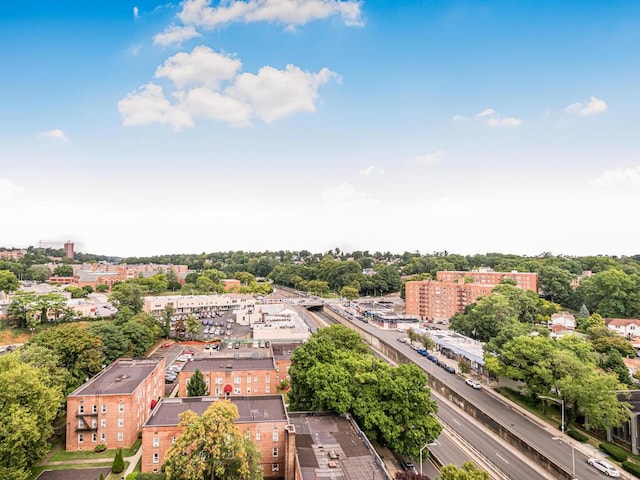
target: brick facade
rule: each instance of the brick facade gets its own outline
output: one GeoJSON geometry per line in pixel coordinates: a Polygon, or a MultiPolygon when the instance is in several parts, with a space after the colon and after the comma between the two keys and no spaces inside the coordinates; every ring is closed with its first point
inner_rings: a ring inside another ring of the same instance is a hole
{"type": "Polygon", "coordinates": [[[165,358],[145,358],[143,359],[119,359],[68,396],[67,401],[66,450],[92,450],[99,444],[104,444],[109,448],[127,448],[134,444],[143,425],[151,413],[152,407],[164,394],[165,358]]]}

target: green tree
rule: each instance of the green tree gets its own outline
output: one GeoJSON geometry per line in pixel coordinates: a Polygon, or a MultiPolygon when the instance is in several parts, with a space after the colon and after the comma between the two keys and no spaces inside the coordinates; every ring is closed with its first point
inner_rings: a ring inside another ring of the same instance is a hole
{"type": "Polygon", "coordinates": [[[0,291],[8,293],[18,290],[20,285],[18,279],[14,273],[10,271],[6,270],[0,270],[0,291]]]}
{"type": "Polygon", "coordinates": [[[194,373],[189,380],[187,387],[187,396],[191,397],[202,396],[207,396],[209,393],[209,389],[205,382],[203,375],[199,369],[196,369],[194,373]]]}
{"type": "Polygon", "coordinates": [[[123,472],[125,468],[125,463],[123,457],[122,450],[118,449],[115,455],[112,465],[111,469],[112,473],[117,474],[119,474],[123,472]]]}
{"type": "Polygon", "coordinates": [[[90,332],[76,324],[65,324],[48,329],[35,335],[27,344],[32,345],[37,345],[48,348],[56,354],[61,362],[61,366],[70,372],[72,379],[71,383],[67,386],[67,392],[72,390],[100,371],[104,362],[103,349],[103,344],[101,340],[90,332]]]}
{"type": "Polygon", "coordinates": [[[0,476],[9,479],[22,479],[31,466],[43,458],[49,448],[48,440],[53,433],[52,423],[63,399],[62,392],[54,386],[45,371],[20,360],[16,353],[0,356],[0,406],[0,426],[0,476]]]}
{"type": "Polygon", "coordinates": [[[120,326],[123,335],[127,340],[127,349],[126,354],[133,357],[141,357],[149,350],[160,335],[160,328],[157,322],[152,317],[150,322],[145,322],[145,317],[150,315],[142,313],[120,326]]]}
{"type": "Polygon", "coordinates": [[[118,309],[125,307],[128,307],[135,315],[142,311],[144,303],[142,286],[132,281],[127,281],[113,286],[110,299],[118,309]]]}
{"type": "Polygon", "coordinates": [[[201,326],[200,323],[196,317],[190,314],[185,321],[185,325],[186,335],[191,338],[195,338],[199,334],[201,326]]]}
{"type": "Polygon", "coordinates": [[[103,293],[108,291],[109,290],[109,286],[105,284],[100,284],[96,285],[96,292],[103,293]]]}
{"type": "Polygon", "coordinates": [[[40,282],[46,282],[50,277],[52,273],[50,269],[43,265],[33,265],[28,267],[23,278],[40,282]]]}
{"type": "Polygon", "coordinates": [[[344,286],[341,290],[341,296],[346,298],[350,300],[354,300],[358,298],[359,298],[359,290],[353,287],[349,286],[344,286]]]}
{"type": "Polygon", "coordinates": [[[101,340],[103,344],[106,363],[110,363],[118,358],[126,356],[129,348],[129,340],[123,333],[122,328],[111,322],[105,321],[101,321],[99,322],[93,323],[86,329],[101,340]]]}
{"type": "Polygon", "coordinates": [[[612,348],[618,351],[622,357],[627,357],[632,358],[636,356],[636,352],[634,347],[628,340],[604,326],[599,326],[595,327],[591,327],[587,332],[595,350],[600,353],[608,353],[612,348]]]}
{"type": "Polygon", "coordinates": [[[17,328],[25,328],[29,327],[33,328],[40,323],[40,318],[39,311],[37,307],[37,298],[36,294],[31,292],[27,293],[19,292],[13,296],[7,312],[9,322],[17,328]]]}
{"type": "Polygon", "coordinates": [[[167,289],[170,291],[174,292],[180,290],[181,286],[181,284],[177,275],[174,270],[169,269],[165,273],[165,274],[167,281],[167,289]]]}
{"type": "Polygon", "coordinates": [[[71,265],[58,265],[54,268],[53,275],[56,276],[65,277],[69,277],[73,276],[74,273],[73,268],[71,265]]]}
{"type": "Polygon", "coordinates": [[[594,274],[591,278],[584,278],[577,290],[578,298],[582,298],[584,303],[590,311],[598,313],[604,317],[619,318],[632,318],[640,315],[639,281],[636,275],[631,276],[619,269],[611,269],[594,274]]]}
{"type": "Polygon", "coordinates": [[[170,334],[171,321],[173,316],[175,313],[175,309],[173,303],[168,303],[164,308],[162,317],[164,321],[165,334],[166,338],[169,338],[170,334]]]}
{"type": "Polygon", "coordinates": [[[166,454],[165,461],[165,469],[167,480],[190,479],[220,479],[239,480],[247,478],[262,480],[262,474],[259,462],[259,458],[251,444],[239,431],[234,422],[238,417],[237,406],[226,400],[219,400],[212,403],[200,417],[192,411],[181,413],[179,426],[183,428],[182,433],[166,454]]]}
{"type": "Polygon", "coordinates": [[[477,467],[472,462],[465,462],[461,468],[454,465],[445,465],[440,471],[440,480],[489,480],[490,478],[489,473],[477,467]]]}
{"type": "Polygon", "coordinates": [[[76,286],[70,285],[66,287],[65,286],[64,291],[71,293],[71,298],[77,299],[75,298],[83,298],[88,296],[89,292],[88,292],[84,289],[76,286]]]}

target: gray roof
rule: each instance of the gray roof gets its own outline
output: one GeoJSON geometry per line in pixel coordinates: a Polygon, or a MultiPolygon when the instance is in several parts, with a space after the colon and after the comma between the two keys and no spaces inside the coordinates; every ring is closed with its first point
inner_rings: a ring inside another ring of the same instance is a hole
{"type": "Polygon", "coordinates": [[[272,341],[271,346],[273,353],[274,358],[279,359],[288,359],[291,357],[291,353],[299,346],[303,344],[302,342],[294,343],[277,343],[272,341]]]}
{"type": "Polygon", "coordinates": [[[116,395],[129,394],[133,393],[143,380],[149,376],[163,359],[158,357],[151,357],[149,358],[123,359],[117,360],[77,389],[69,396],[98,395],[116,395]]]}
{"type": "Polygon", "coordinates": [[[192,372],[198,369],[202,372],[206,372],[226,370],[271,370],[276,368],[272,357],[254,358],[243,357],[245,358],[197,358],[186,363],[182,371],[187,372],[192,372]]]}
{"type": "MultiPolygon", "coordinates": [[[[239,417],[235,423],[247,423],[283,421],[289,423],[282,395],[266,395],[262,396],[232,396],[228,399],[238,407],[239,417]]],[[[188,397],[182,398],[173,397],[169,398],[162,398],[145,424],[145,426],[174,426],[179,424],[179,414],[190,410],[201,416],[213,402],[225,399],[218,397],[188,397]]]]}

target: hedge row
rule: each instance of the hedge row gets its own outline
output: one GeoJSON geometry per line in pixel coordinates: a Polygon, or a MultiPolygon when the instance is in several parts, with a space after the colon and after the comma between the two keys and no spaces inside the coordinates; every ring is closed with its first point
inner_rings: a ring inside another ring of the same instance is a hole
{"type": "Polygon", "coordinates": [[[588,441],[588,437],[580,432],[576,430],[571,429],[566,432],[568,436],[579,442],[583,443],[587,441],[588,441]]]}
{"type": "Polygon", "coordinates": [[[627,455],[626,451],[622,448],[616,445],[609,443],[601,443],[599,446],[600,450],[606,453],[619,462],[623,462],[627,461],[627,455]]]}
{"type": "Polygon", "coordinates": [[[636,476],[640,476],[640,465],[637,464],[629,461],[622,462],[622,464],[624,470],[631,473],[636,476]]]}

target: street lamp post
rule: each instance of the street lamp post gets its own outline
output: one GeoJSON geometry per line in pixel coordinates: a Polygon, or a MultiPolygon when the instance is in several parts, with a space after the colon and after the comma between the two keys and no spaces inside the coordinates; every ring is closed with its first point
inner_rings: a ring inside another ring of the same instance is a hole
{"type": "MultiPolygon", "coordinates": [[[[542,396],[538,396],[538,398],[550,400],[556,403],[561,404],[561,437],[551,437],[555,440],[562,440],[564,443],[565,437],[564,435],[565,431],[565,403],[563,398],[559,399],[554,397],[542,396]]],[[[572,477],[575,478],[575,447],[572,441],[570,444],[572,451],[572,477]]]]}
{"type": "Polygon", "coordinates": [[[564,436],[565,426],[565,403],[563,398],[559,399],[554,397],[542,396],[538,396],[538,398],[543,399],[550,400],[556,403],[562,404],[561,405],[561,431],[563,436],[564,436]]]}
{"type": "Polygon", "coordinates": [[[422,452],[429,446],[435,446],[439,444],[436,442],[429,442],[431,443],[426,443],[420,450],[419,456],[420,470],[420,474],[422,477],[423,471],[422,452]]]}

